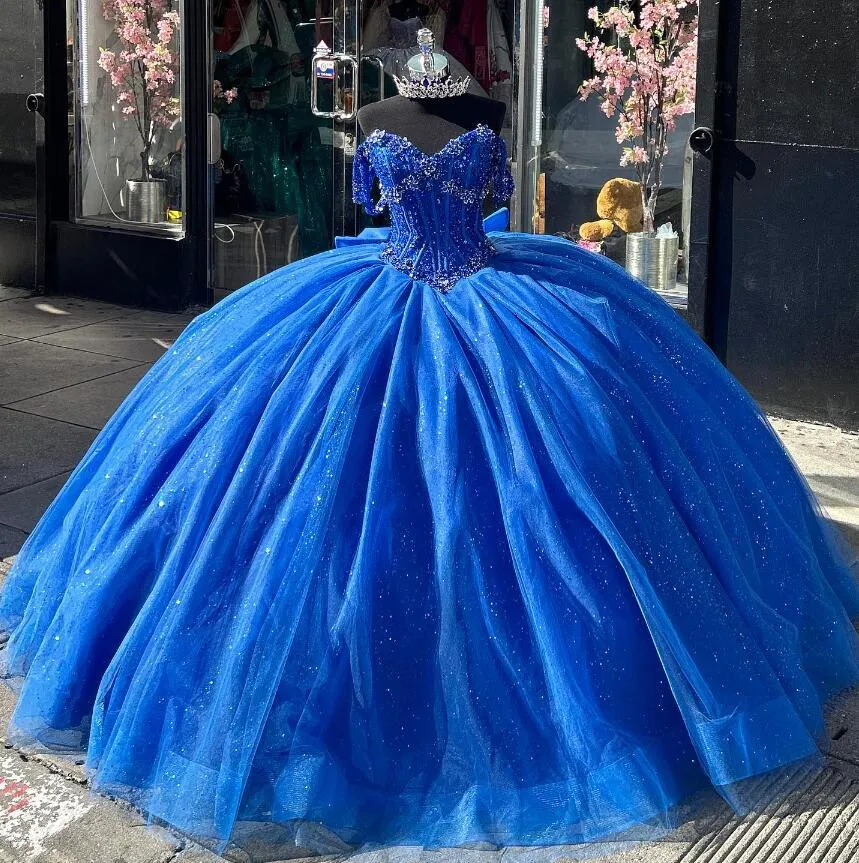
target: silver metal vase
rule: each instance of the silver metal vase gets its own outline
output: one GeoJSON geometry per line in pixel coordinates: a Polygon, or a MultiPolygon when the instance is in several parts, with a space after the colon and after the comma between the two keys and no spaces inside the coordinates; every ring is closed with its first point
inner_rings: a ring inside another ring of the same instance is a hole
{"type": "Polygon", "coordinates": [[[641,233],[630,233],[626,239],[626,248],[625,267],[630,274],[644,283],[654,291],[669,292],[676,290],[679,244],[679,238],[676,233],[668,236],[648,235],[641,233]]]}
{"type": "Polygon", "coordinates": [[[155,180],[126,180],[128,211],[128,220],[135,222],[149,224],[155,224],[164,222],[166,218],[166,209],[167,185],[165,180],[159,179],[155,180]]]}

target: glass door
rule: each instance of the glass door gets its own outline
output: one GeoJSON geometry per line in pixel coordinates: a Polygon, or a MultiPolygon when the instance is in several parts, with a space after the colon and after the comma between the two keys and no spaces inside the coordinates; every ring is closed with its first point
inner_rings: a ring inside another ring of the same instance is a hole
{"type": "MultiPolygon", "coordinates": [[[[334,50],[338,39],[345,50],[343,30],[346,3],[340,0],[209,0],[211,95],[209,119],[210,206],[212,215],[211,274],[215,302],[247,283],[289,263],[332,247],[334,234],[343,232],[334,215],[335,171],[342,170],[344,139],[334,115],[334,87],[326,65],[318,63],[318,57],[334,50]]],[[[336,91],[342,105],[346,89],[342,81],[336,91]]],[[[338,74],[342,76],[342,63],[338,63],[338,74]]]]}
{"type": "Polygon", "coordinates": [[[515,149],[514,68],[517,5],[511,0],[209,0],[211,92],[209,150],[211,168],[211,268],[215,302],[245,284],[288,263],[330,248],[336,236],[353,234],[364,226],[367,218],[352,205],[351,167],[359,136],[356,115],[361,105],[396,94],[393,76],[402,74],[407,60],[416,49],[416,30],[427,25],[450,57],[455,74],[472,76],[474,91],[504,101],[508,108],[504,134],[512,153],[515,149]]]}
{"type": "Polygon", "coordinates": [[[44,253],[39,204],[43,163],[44,123],[42,116],[45,100],[42,92],[43,64],[42,41],[43,35],[41,1],[37,0],[17,0],[5,8],[0,25],[0,286],[34,289],[42,284],[44,253]]]}

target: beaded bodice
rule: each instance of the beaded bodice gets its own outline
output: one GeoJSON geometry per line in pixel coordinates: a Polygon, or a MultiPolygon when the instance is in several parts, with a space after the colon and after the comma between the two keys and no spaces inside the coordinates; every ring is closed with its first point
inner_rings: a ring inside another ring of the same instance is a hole
{"type": "Polygon", "coordinates": [[[497,204],[507,200],[513,192],[513,181],[508,168],[505,142],[488,127],[482,125],[448,142],[437,154],[426,154],[405,138],[385,131],[376,130],[357,148],[353,172],[353,198],[371,215],[380,215],[387,207],[391,220],[390,239],[381,254],[391,265],[415,278],[446,292],[458,281],[484,267],[494,249],[484,230],[482,215],[482,203],[491,190],[497,204]],[[373,199],[373,179],[378,177],[380,192],[378,203],[373,199]]]}

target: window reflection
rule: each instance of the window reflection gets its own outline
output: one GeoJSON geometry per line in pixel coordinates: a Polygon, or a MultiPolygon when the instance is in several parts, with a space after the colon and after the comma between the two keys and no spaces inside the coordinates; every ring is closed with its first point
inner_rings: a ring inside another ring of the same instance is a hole
{"type": "Polygon", "coordinates": [[[36,216],[36,165],[34,116],[27,111],[26,98],[33,88],[35,80],[34,28],[35,24],[33,0],[23,0],[3,9],[3,19],[0,25],[0,213],[30,216],[36,216]]]}
{"type": "MultiPolygon", "coordinates": [[[[515,107],[529,118],[523,127],[522,143],[540,142],[530,158],[536,160],[536,171],[523,176],[534,186],[532,216],[524,222],[523,229],[578,238],[580,225],[597,219],[596,199],[605,182],[614,178],[637,180],[634,166],[620,167],[621,146],[615,139],[616,119],[603,115],[598,100],[581,101],[578,90],[583,81],[593,75],[592,61],[576,47],[575,40],[590,30],[587,11],[596,5],[602,12],[614,4],[605,0],[555,0],[551,2],[532,1],[531,20],[540,20],[542,32],[530,41],[530,46],[542,45],[542,65],[537,59],[516,70],[519,77],[537,76],[541,79],[523,88],[521,78],[517,81],[517,95],[535,93],[537,97],[515,107]]],[[[684,293],[689,257],[685,254],[691,205],[691,154],[687,141],[694,124],[694,115],[679,116],[675,130],[670,134],[663,172],[663,182],[656,209],[656,226],[669,222],[679,231],[681,248],[678,279],[679,293],[684,293]]],[[[620,263],[624,262],[626,236],[617,230],[603,245],[603,253],[620,263]]],[[[520,15],[518,24],[521,29],[526,16],[520,15]]],[[[524,44],[522,50],[536,50],[524,44]]]]}
{"type": "Polygon", "coordinates": [[[217,298],[279,267],[331,247],[333,124],[311,113],[310,61],[318,41],[333,42],[329,13],[315,0],[211,0],[211,47],[213,62],[213,112],[219,116],[220,150],[213,177],[214,285],[217,298]]]}
{"type": "Polygon", "coordinates": [[[72,61],[71,85],[73,92],[72,182],[76,221],[128,228],[181,233],[183,221],[184,169],[181,86],[181,26],[183,9],[181,0],[149,0],[133,7],[115,0],[67,0],[67,30],[72,61]],[[140,26],[134,26],[130,16],[142,10],[144,17],[140,26]]]}

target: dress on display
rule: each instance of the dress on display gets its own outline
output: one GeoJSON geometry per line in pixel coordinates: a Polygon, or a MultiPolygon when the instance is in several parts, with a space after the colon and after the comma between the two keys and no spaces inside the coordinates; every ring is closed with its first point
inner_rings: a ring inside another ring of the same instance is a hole
{"type": "MultiPolygon", "coordinates": [[[[421,17],[399,20],[391,15],[392,0],[377,0],[370,8],[361,31],[362,57],[380,59],[385,73],[392,77],[403,76],[406,72],[408,61],[413,55],[417,31],[423,27],[429,28],[441,41],[446,28],[446,12],[440,8],[428,12],[421,17]]],[[[454,57],[448,57],[450,69],[454,76],[463,77],[471,73],[454,57]]],[[[372,84],[366,93],[367,100],[372,98],[374,89],[377,94],[379,84],[370,80],[362,85],[372,84]]],[[[488,94],[475,81],[472,91],[482,96],[488,94]]]]}
{"type": "Polygon", "coordinates": [[[26,542],[0,593],[0,629],[10,633],[0,672],[20,689],[9,738],[19,743],[86,753],[92,785],[184,830],[227,840],[238,821],[318,821],[349,842],[447,846],[483,841],[514,845],[578,843],[668,815],[694,792],[715,788],[730,799],[746,779],[818,758],[824,700],[859,679],[853,618],[859,613],[858,587],[810,493],[759,408],[671,308],[612,263],[562,239],[503,232],[499,214],[484,227],[481,204],[490,192],[502,203],[513,191],[502,140],[482,125],[429,156],[395,133],[375,132],[357,149],[354,196],[371,214],[389,210],[392,229],[374,229],[249,284],[194,320],[116,411],[26,542]]]}
{"type": "Polygon", "coordinates": [[[512,59],[507,36],[496,0],[462,0],[446,27],[443,43],[446,51],[462,63],[490,96],[504,102],[510,109],[512,97],[512,59]]]}
{"type": "Polygon", "coordinates": [[[467,0],[449,13],[443,4],[428,4],[427,11],[418,18],[401,21],[391,15],[392,0],[375,0],[367,13],[362,30],[362,53],[368,57],[378,57],[389,75],[402,77],[413,51],[417,30],[423,27],[430,29],[448,52],[451,74],[458,77],[473,75],[472,92],[487,95],[506,104],[508,117],[512,116],[512,90],[513,66],[508,35],[496,0],[467,0]]]}

